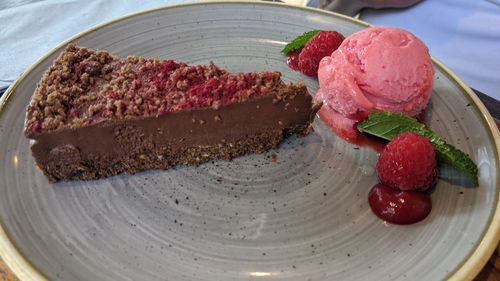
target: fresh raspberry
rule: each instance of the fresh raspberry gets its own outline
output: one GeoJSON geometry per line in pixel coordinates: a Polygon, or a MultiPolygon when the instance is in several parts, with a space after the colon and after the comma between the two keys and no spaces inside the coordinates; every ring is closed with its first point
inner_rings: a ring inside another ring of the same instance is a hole
{"type": "Polygon", "coordinates": [[[287,54],[287,65],[292,69],[298,71],[300,71],[299,64],[299,56],[303,48],[301,48],[299,49],[294,51],[287,54]]]}
{"type": "Polygon", "coordinates": [[[316,76],[318,69],[320,61],[323,57],[331,55],[340,45],[344,39],[342,35],[335,31],[320,31],[308,41],[302,50],[299,56],[299,69],[305,74],[311,76],[316,76]]]}
{"type": "Polygon", "coordinates": [[[379,178],[381,182],[391,187],[405,191],[412,190],[425,190],[434,185],[436,180],[436,156],[434,148],[428,139],[417,133],[408,132],[399,134],[389,142],[380,155],[376,167],[379,178]]]}

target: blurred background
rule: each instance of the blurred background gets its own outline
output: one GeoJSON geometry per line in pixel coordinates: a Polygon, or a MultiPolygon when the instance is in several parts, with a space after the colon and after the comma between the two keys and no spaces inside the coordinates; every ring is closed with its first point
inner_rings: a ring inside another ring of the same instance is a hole
{"type": "MultiPolygon", "coordinates": [[[[428,46],[432,55],[450,68],[470,86],[496,100],[500,100],[500,34],[500,0],[325,0],[282,0],[288,3],[323,8],[357,17],[373,24],[400,27],[410,31],[423,40],[428,46]]],[[[10,85],[22,71],[42,55],[69,37],[96,24],[136,11],[163,5],[186,2],[186,0],[62,0],[1,0],[0,5],[0,59],[0,89],[10,85]]]]}

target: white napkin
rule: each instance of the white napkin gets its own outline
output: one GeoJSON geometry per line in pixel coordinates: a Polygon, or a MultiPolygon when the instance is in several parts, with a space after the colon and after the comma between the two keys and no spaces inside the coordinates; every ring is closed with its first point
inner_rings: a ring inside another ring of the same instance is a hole
{"type": "Polygon", "coordinates": [[[162,5],[178,3],[186,0],[93,0],[89,1],[73,0],[50,0],[7,9],[0,11],[0,87],[11,84],[25,69],[45,53],[73,35],[97,24],[134,12],[162,5]]]}

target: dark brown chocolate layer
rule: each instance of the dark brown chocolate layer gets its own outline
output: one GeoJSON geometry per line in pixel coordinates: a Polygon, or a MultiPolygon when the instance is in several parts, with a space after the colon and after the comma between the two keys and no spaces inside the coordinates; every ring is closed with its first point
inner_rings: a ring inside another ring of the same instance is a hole
{"type": "Polygon", "coordinates": [[[124,172],[132,173],[151,168],[167,168],[180,164],[200,164],[216,158],[228,159],[251,152],[261,153],[276,146],[286,136],[290,134],[304,135],[311,131],[310,125],[319,106],[312,103],[312,98],[304,88],[298,88],[296,92],[278,101],[274,96],[261,97],[241,103],[233,104],[216,109],[209,108],[185,111],[153,117],[130,120],[115,120],[77,129],[67,129],[43,134],[35,137],[35,142],[32,146],[32,151],[38,165],[51,181],[79,179],[92,179],[105,177],[124,172]]]}
{"type": "Polygon", "coordinates": [[[314,104],[304,84],[285,84],[280,78],[281,74],[277,71],[241,73],[230,73],[211,64],[191,66],[169,60],[162,61],[132,56],[121,58],[112,55],[107,52],[69,45],[42,77],[27,109],[25,136],[34,140],[32,151],[37,164],[51,181],[101,178],[124,172],[132,173],[151,168],[167,168],[180,164],[199,164],[215,158],[229,159],[246,153],[255,152],[259,153],[274,147],[288,134],[305,134],[311,131],[310,125],[320,105],[314,104]]]}

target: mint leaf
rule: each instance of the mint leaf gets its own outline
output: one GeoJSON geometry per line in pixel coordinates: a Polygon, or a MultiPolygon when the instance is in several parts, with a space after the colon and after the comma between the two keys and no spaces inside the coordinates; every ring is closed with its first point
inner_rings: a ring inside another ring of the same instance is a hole
{"type": "Polygon", "coordinates": [[[437,135],[437,134],[415,119],[399,113],[383,112],[372,112],[367,119],[357,125],[359,131],[374,135],[378,137],[390,140],[397,135],[403,132],[416,132],[426,137],[435,147],[439,160],[449,163],[452,166],[459,171],[463,173],[473,180],[475,185],[478,186],[478,170],[477,166],[470,158],[467,154],[447,143],[437,135]]]}
{"type": "Polygon", "coordinates": [[[318,30],[313,30],[304,33],[296,38],[286,45],[285,46],[281,51],[282,53],[287,54],[290,52],[297,50],[301,48],[315,35],[320,31],[318,30]]]}

